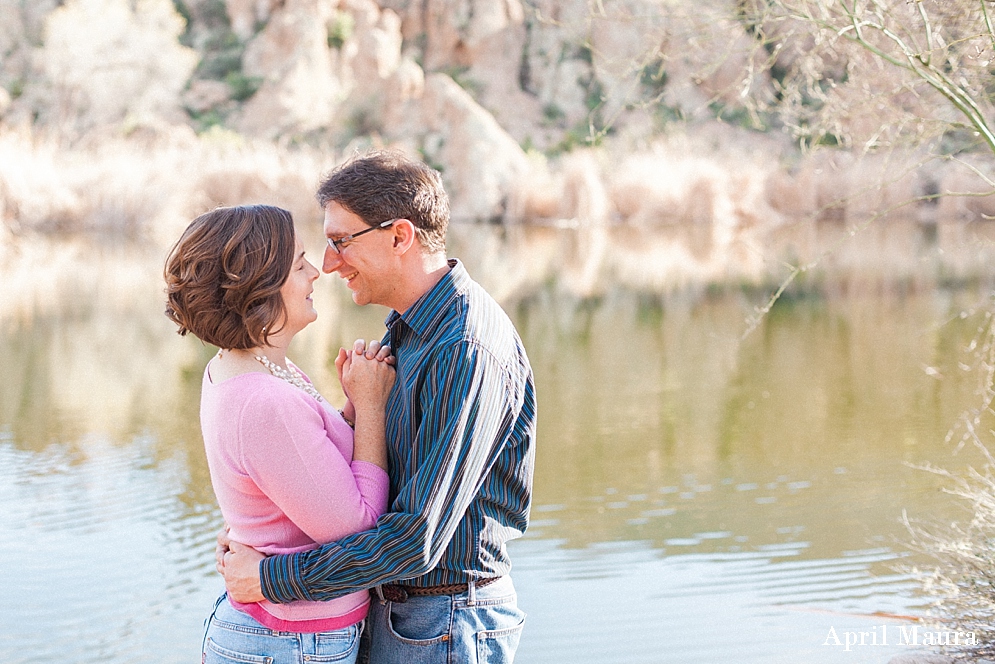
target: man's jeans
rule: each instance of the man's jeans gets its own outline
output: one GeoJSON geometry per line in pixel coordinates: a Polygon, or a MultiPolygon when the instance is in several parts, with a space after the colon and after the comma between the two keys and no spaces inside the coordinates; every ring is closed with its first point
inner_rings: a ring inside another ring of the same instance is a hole
{"type": "MultiPolygon", "coordinates": [[[[376,664],[512,664],[523,627],[526,614],[518,609],[515,589],[510,577],[505,577],[478,590],[473,584],[467,592],[451,596],[410,597],[404,604],[381,600],[375,590],[371,592],[372,602],[368,618],[368,628],[370,632],[369,661],[376,664]]],[[[361,663],[367,652],[360,653],[361,663]]]]}

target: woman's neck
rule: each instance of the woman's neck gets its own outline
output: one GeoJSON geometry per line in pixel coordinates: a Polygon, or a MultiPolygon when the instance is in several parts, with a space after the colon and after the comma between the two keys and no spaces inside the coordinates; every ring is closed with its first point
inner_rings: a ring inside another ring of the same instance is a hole
{"type": "Polygon", "coordinates": [[[286,346],[282,345],[263,345],[245,349],[223,349],[219,351],[219,356],[223,363],[236,373],[242,373],[248,371],[269,371],[262,359],[283,368],[287,368],[286,346]]]}
{"type": "Polygon", "coordinates": [[[233,352],[243,353],[249,358],[264,358],[273,363],[283,367],[287,366],[286,350],[286,346],[280,345],[266,345],[233,352]]]}

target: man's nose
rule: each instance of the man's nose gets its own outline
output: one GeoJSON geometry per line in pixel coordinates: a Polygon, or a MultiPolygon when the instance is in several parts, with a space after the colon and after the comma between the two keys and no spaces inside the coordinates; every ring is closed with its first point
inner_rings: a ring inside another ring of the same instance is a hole
{"type": "Polygon", "coordinates": [[[326,246],[323,257],[322,270],[324,273],[329,274],[333,272],[341,266],[342,262],[340,254],[334,251],[330,246],[326,246]]]}

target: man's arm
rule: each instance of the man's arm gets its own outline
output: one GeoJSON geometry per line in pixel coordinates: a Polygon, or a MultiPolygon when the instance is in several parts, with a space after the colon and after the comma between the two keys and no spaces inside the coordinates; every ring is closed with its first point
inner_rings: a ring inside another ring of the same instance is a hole
{"type": "Polygon", "coordinates": [[[470,342],[462,341],[440,352],[430,367],[418,398],[423,415],[411,449],[418,467],[409,483],[401,489],[390,511],[378,520],[376,528],[349,536],[311,551],[268,558],[261,562],[259,574],[263,594],[272,601],[326,600],[383,583],[423,575],[435,567],[482,483],[484,475],[510,435],[522,406],[524,387],[510,380],[505,368],[490,352],[470,342]]]}

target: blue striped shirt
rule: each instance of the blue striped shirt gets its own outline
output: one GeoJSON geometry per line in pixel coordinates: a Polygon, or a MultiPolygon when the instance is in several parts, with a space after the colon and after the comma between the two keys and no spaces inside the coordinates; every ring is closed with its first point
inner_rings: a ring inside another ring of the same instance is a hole
{"type": "Polygon", "coordinates": [[[380,584],[400,581],[417,586],[450,584],[508,574],[511,566],[505,543],[523,534],[528,524],[533,479],[536,406],[532,371],[520,339],[504,311],[467,273],[460,261],[450,260],[451,270],[404,314],[389,313],[385,338],[397,356],[397,378],[386,407],[391,506],[373,528],[310,551],[269,557],[260,565],[262,592],[270,601],[326,600],[380,584]]]}

